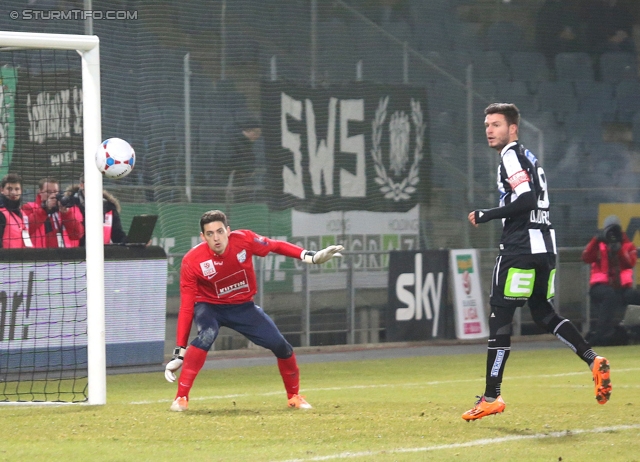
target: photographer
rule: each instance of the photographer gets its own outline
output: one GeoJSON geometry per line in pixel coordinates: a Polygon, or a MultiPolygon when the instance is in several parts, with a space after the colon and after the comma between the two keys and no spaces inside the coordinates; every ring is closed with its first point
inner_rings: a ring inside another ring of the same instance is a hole
{"type": "MultiPolygon", "coordinates": [[[[104,244],[121,244],[126,242],[126,234],[123,229],[120,216],[121,207],[119,201],[111,194],[103,189],[103,211],[104,215],[103,222],[104,244]]],[[[85,217],[84,178],[82,174],[78,185],[70,186],[66,191],[64,195],[74,204],[70,207],[80,213],[82,224],[84,225],[85,217]]],[[[83,248],[85,245],[84,226],[79,245],[83,248]]]]}
{"type": "Polygon", "coordinates": [[[14,173],[9,173],[3,177],[0,183],[0,248],[8,249],[11,248],[22,248],[33,247],[28,231],[28,219],[22,212],[21,207],[22,185],[22,180],[20,176],[14,173]]]}
{"type": "Polygon", "coordinates": [[[78,247],[80,238],[84,235],[84,229],[82,217],[77,208],[71,207],[72,203],[69,198],[60,193],[58,181],[51,178],[45,178],[39,181],[39,191],[34,201],[23,205],[22,212],[28,217],[29,233],[34,248],[78,247]]]}
{"type": "Polygon", "coordinates": [[[640,293],[633,288],[633,269],[637,260],[637,251],[635,246],[629,239],[621,227],[619,217],[612,215],[605,219],[603,229],[598,231],[583,251],[582,258],[585,263],[591,264],[590,284],[591,312],[591,328],[587,338],[591,345],[623,345],[628,343],[628,338],[626,330],[621,324],[625,316],[627,305],[632,304],[640,304],[640,293]]]}

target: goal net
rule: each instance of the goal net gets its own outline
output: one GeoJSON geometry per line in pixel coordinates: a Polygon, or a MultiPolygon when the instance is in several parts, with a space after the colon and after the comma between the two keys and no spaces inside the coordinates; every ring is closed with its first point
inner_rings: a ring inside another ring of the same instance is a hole
{"type": "Polygon", "coordinates": [[[44,237],[27,233],[20,248],[8,248],[6,231],[0,255],[0,402],[88,402],[92,404],[105,404],[106,398],[102,224],[102,179],[93,162],[93,155],[100,142],[100,91],[98,38],[82,36],[9,32],[0,32],[0,176],[3,180],[4,223],[19,215],[9,211],[19,209],[25,222],[31,216],[25,207],[39,210],[47,207],[49,198],[56,201],[69,190],[77,188],[83,174],[86,212],[84,223],[86,247],[78,247],[66,233],[61,211],[47,211],[51,219],[44,222],[44,233],[58,240],[58,248],[38,248],[36,240],[44,237]],[[16,205],[14,196],[9,196],[4,186],[17,181],[21,183],[20,203],[16,205]]]}

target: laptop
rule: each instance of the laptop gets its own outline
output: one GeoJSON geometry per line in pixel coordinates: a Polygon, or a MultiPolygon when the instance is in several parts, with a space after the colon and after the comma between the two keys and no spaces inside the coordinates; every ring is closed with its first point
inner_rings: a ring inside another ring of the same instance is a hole
{"type": "Polygon", "coordinates": [[[158,217],[158,215],[135,215],[132,220],[127,237],[126,244],[127,245],[139,246],[138,245],[146,246],[151,239],[158,217]]]}

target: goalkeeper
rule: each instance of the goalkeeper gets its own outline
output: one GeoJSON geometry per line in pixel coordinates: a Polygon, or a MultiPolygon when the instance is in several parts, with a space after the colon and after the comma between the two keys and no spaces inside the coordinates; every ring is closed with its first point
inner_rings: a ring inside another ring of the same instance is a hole
{"type": "Polygon", "coordinates": [[[181,264],[180,287],[181,301],[177,326],[177,346],[172,360],[166,365],[165,377],[170,383],[176,380],[175,372],[182,367],[176,397],[171,406],[170,411],[185,411],[188,407],[189,392],[197,375],[203,366],[208,352],[212,346],[222,325],[242,334],[254,343],[272,351],[277,358],[277,363],[288,397],[288,407],[307,409],[312,407],[299,392],[299,370],[293,348],[283,336],[269,316],[252,300],[257,290],[256,279],[253,263],[253,255],[264,256],[271,252],[300,259],[307,263],[321,264],[340,254],[343,246],[333,245],[316,252],[305,250],[288,242],[266,238],[248,230],[231,231],[224,213],[217,210],[205,212],[200,220],[201,236],[204,242],[191,249],[184,257],[181,264]],[[186,348],[193,320],[198,328],[198,335],[186,348]]]}

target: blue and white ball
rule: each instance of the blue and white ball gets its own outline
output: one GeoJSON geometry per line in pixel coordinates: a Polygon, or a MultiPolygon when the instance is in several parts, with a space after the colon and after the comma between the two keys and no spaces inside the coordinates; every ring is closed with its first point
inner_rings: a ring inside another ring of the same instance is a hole
{"type": "Polygon", "coordinates": [[[98,148],[95,155],[95,159],[97,167],[104,176],[111,179],[119,179],[128,175],[133,169],[135,162],[135,152],[131,145],[125,140],[118,138],[111,138],[102,142],[98,148]]]}

